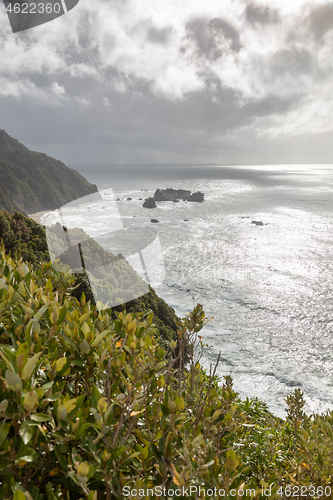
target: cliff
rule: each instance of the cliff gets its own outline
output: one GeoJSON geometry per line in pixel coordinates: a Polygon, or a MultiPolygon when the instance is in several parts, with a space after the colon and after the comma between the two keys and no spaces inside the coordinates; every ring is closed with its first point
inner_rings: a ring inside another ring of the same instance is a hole
{"type": "Polygon", "coordinates": [[[61,162],[42,153],[31,151],[18,141],[9,136],[4,130],[0,130],[0,209],[13,213],[18,210],[28,213],[55,209],[71,201],[97,191],[97,187],[91,184],[75,170],[69,168],[61,162]]]}

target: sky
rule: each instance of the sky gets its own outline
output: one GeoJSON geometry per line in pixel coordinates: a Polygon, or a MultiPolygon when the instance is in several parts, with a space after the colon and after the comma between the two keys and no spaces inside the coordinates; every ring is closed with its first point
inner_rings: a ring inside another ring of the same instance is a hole
{"type": "Polygon", "coordinates": [[[79,4],[67,14],[39,27],[13,34],[3,4],[0,4],[0,127],[31,149],[44,152],[69,164],[142,164],[197,163],[234,164],[333,163],[333,1],[281,0],[139,0],[80,0],[79,4]]]}

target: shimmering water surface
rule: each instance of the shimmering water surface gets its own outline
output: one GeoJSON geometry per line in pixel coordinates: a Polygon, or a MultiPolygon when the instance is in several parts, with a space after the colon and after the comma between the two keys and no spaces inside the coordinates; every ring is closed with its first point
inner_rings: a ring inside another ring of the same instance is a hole
{"type": "Polygon", "coordinates": [[[190,166],[74,167],[101,189],[113,188],[124,227],[151,227],[151,218],[159,219],[159,223],[154,225],[159,234],[163,250],[165,270],[165,279],[157,291],[182,316],[198,303],[202,303],[207,316],[215,318],[204,328],[203,338],[211,347],[206,353],[203,364],[207,366],[215,361],[221,350],[220,375],[232,374],[235,388],[242,396],[257,397],[265,400],[274,413],[284,417],[284,397],[296,387],[301,387],[306,396],[308,412],[320,412],[333,407],[333,257],[332,247],[333,227],[332,201],[333,166],[327,165],[307,166],[275,166],[239,167],[190,166]],[[205,203],[166,202],[151,210],[143,208],[141,199],[153,195],[155,189],[167,187],[202,191],[205,195],[205,203]],[[251,221],[263,221],[263,226],[256,225],[251,221]]]}

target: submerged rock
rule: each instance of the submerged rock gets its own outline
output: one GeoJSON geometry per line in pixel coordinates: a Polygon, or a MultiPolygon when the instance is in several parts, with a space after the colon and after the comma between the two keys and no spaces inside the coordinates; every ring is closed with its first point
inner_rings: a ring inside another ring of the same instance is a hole
{"type": "Polygon", "coordinates": [[[262,226],[265,224],[261,221],[258,221],[252,220],[251,224],[254,224],[258,226],[262,226]]]}

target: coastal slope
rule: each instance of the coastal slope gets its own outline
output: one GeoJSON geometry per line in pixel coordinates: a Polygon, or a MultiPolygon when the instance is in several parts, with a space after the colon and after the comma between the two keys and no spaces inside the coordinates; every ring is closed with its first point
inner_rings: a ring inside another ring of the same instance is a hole
{"type": "Polygon", "coordinates": [[[63,163],[45,154],[31,151],[17,140],[9,136],[4,130],[0,130],[0,209],[13,213],[17,210],[27,213],[34,213],[39,211],[56,209],[69,202],[97,191],[96,185],[91,184],[75,170],[68,167],[63,163]]]}

